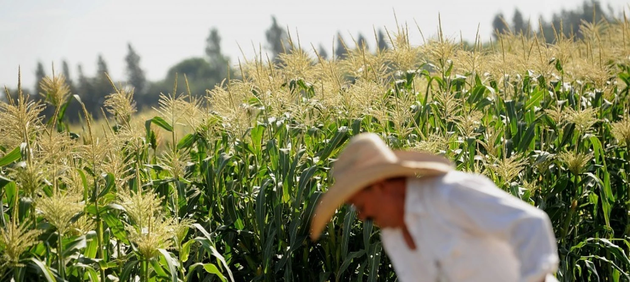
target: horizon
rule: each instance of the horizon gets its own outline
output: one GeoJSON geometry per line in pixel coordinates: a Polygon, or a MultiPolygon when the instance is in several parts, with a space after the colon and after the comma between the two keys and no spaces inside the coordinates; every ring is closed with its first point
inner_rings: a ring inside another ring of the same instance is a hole
{"type": "MultiPolygon", "coordinates": [[[[125,58],[129,42],[141,59],[140,64],[149,82],[164,79],[169,68],[187,58],[204,56],[205,42],[211,28],[216,27],[221,37],[222,52],[229,57],[232,65],[254,57],[260,47],[266,52],[265,31],[271,26],[272,16],[276,17],[278,24],[288,30],[295,41],[298,37],[303,48],[309,50],[323,46],[330,55],[334,53],[332,46],[338,32],[347,43],[362,34],[371,50],[375,49],[374,31],[380,29],[395,30],[398,24],[408,26],[412,45],[419,45],[423,42],[418,27],[426,38],[434,37],[441,17],[442,31],[449,39],[473,41],[478,31],[482,41],[487,42],[492,36],[492,19],[501,12],[509,23],[515,9],[519,9],[525,20],[529,20],[535,29],[539,18],[549,21],[552,13],[574,9],[585,1],[554,1],[534,0],[524,4],[515,0],[503,1],[491,0],[480,3],[470,3],[464,0],[422,3],[405,0],[390,1],[386,3],[375,1],[348,1],[339,3],[329,0],[320,1],[316,7],[279,0],[270,5],[250,0],[241,3],[227,2],[219,5],[204,1],[185,1],[177,3],[141,1],[126,3],[119,0],[104,2],[84,2],[73,0],[57,2],[0,0],[0,37],[5,39],[0,45],[0,86],[13,89],[17,86],[18,66],[21,66],[22,85],[30,90],[35,82],[35,72],[38,61],[42,63],[47,75],[51,75],[51,67],[54,62],[56,74],[62,72],[62,61],[66,60],[70,69],[71,79],[77,81],[77,66],[81,63],[85,76],[95,76],[97,57],[102,55],[108,67],[109,73],[114,81],[125,81],[125,58]],[[475,11],[475,17],[467,16],[471,11],[475,11]]],[[[617,14],[629,8],[627,2],[619,0],[599,1],[606,12],[611,7],[617,14]]]]}

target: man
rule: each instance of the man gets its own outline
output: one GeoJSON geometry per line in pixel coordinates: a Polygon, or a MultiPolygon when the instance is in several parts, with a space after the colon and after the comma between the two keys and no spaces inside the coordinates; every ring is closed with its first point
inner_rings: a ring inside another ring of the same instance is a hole
{"type": "Polygon", "coordinates": [[[548,216],[542,211],[501,190],[484,176],[455,171],[449,161],[441,157],[418,152],[392,151],[376,134],[364,133],[353,137],[334,165],[333,174],[336,183],[322,196],[311,222],[311,238],[316,241],[339,205],[346,203],[354,205],[361,220],[373,220],[381,229],[381,238],[386,252],[389,256],[400,281],[406,282],[415,281],[503,281],[557,281],[553,276],[558,264],[557,245],[548,216]]]}

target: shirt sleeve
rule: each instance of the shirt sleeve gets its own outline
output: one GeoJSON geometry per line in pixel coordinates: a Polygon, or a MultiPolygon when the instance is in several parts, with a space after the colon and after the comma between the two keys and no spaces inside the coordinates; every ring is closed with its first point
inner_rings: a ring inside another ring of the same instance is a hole
{"type": "Polygon", "coordinates": [[[557,270],[558,264],[557,245],[550,221],[546,213],[530,205],[498,188],[494,183],[484,176],[460,173],[455,177],[442,184],[446,187],[439,187],[440,193],[444,198],[442,203],[449,203],[440,207],[440,212],[447,220],[456,224],[468,232],[499,238],[509,243],[520,262],[521,281],[528,282],[544,281],[548,274],[553,273],[557,270]]]}

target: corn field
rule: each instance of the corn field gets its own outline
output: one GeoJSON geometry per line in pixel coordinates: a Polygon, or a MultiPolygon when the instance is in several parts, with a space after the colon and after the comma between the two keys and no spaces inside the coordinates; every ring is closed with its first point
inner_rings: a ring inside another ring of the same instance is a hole
{"type": "Polygon", "coordinates": [[[2,281],[395,281],[395,274],[379,240],[379,230],[369,222],[360,222],[352,209],[341,206],[318,242],[308,240],[310,217],[319,198],[332,183],[329,172],[334,159],[350,137],[361,132],[377,132],[393,149],[420,150],[441,154],[456,163],[457,169],[486,175],[502,189],[547,212],[553,224],[561,259],[557,278],[562,281],[630,281],[630,189],[628,173],[630,166],[630,23],[625,19],[614,22],[585,23],[580,32],[585,36],[578,41],[558,35],[551,46],[535,35],[505,34],[490,44],[465,44],[438,34],[435,38],[412,41],[406,25],[389,32],[390,48],[374,53],[361,48],[350,50],[344,59],[324,60],[291,40],[291,49],[272,62],[262,56],[239,63],[240,74],[200,96],[188,92],[182,78],[170,93],[160,95],[159,105],[151,119],[137,119],[132,88],[114,85],[102,108],[109,118],[97,122],[84,111],[82,129],[72,133],[64,118],[67,105],[81,102],[77,95],[71,94],[63,76],[54,74],[41,82],[46,104],[38,103],[22,91],[0,104],[0,274],[2,281]],[[45,119],[40,114],[45,107],[53,107],[54,115],[45,119]]]}

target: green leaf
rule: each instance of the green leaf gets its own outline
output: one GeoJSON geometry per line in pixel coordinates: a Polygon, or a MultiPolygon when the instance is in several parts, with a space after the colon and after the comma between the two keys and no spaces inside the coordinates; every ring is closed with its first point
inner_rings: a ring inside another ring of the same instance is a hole
{"type": "Polygon", "coordinates": [[[380,264],[380,260],[382,252],[381,250],[382,250],[381,244],[382,243],[378,242],[373,245],[373,248],[370,256],[368,256],[368,261],[370,261],[370,275],[368,280],[369,282],[376,281],[377,281],[378,276],[378,272],[380,264]]]}
{"type": "Polygon", "coordinates": [[[145,121],[145,137],[148,143],[152,145],[156,143],[152,143],[152,138],[154,135],[154,134],[151,129],[151,127],[152,119],[149,119],[145,121]]]}
{"type": "Polygon", "coordinates": [[[186,281],[193,281],[192,277],[190,275],[195,272],[193,271],[198,267],[202,267],[206,272],[210,274],[214,274],[219,277],[220,281],[226,282],[227,280],[226,278],[214,264],[210,263],[202,264],[204,263],[197,262],[199,263],[192,264],[188,269],[188,273],[186,276],[186,281]]]}
{"type": "Polygon", "coordinates": [[[212,242],[210,234],[200,225],[200,224],[196,223],[192,225],[204,235],[207,242],[203,242],[203,240],[201,240],[195,239],[199,242],[201,242],[203,247],[207,250],[220,261],[227,271],[230,278],[230,281],[234,282],[234,279],[231,271],[228,266],[227,261],[226,263],[225,259],[216,249],[211,243],[212,242]]]}
{"type": "Polygon", "coordinates": [[[118,266],[116,262],[114,261],[106,262],[108,261],[102,260],[98,260],[98,264],[100,269],[104,270],[116,268],[118,266]]]}
{"type": "Polygon", "coordinates": [[[158,250],[163,256],[168,266],[170,274],[171,280],[171,282],[177,282],[178,280],[178,275],[176,267],[179,263],[171,256],[169,252],[164,249],[158,249],[158,250]]]}
{"type": "Polygon", "coordinates": [[[18,195],[19,199],[19,207],[18,207],[20,216],[21,215],[26,215],[27,211],[30,210],[33,205],[33,199],[29,197],[19,197],[18,195]]]}
{"type": "Polygon", "coordinates": [[[517,133],[517,124],[518,118],[516,109],[516,105],[515,101],[511,100],[506,100],[508,101],[504,101],[505,106],[507,115],[508,117],[510,133],[509,138],[510,138],[517,133]]]}
{"type": "MultiPolygon", "coordinates": [[[[86,266],[85,271],[87,271],[84,275],[84,280],[86,275],[87,276],[91,282],[98,282],[100,281],[99,277],[99,273],[94,269],[86,266]]],[[[113,281],[116,281],[110,277],[115,277],[110,274],[110,275],[107,276],[113,281]]]]}
{"type": "Polygon", "coordinates": [[[79,268],[83,272],[84,272],[82,281],[89,281],[98,282],[100,281],[98,272],[92,267],[89,265],[82,264],[78,264],[72,265],[68,267],[69,273],[71,269],[75,268],[79,268]]]}
{"type": "Polygon", "coordinates": [[[126,261],[122,271],[119,277],[121,282],[122,281],[132,281],[132,273],[136,273],[136,271],[134,271],[138,266],[140,262],[136,259],[138,258],[134,256],[132,257],[126,261]]]}
{"type": "Polygon", "coordinates": [[[68,257],[78,252],[82,249],[86,248],[87,244],[86,237],[84,236],[80,236],[71,241],[67,243],[64,243],[63,252],[63,257],[68,257]]]}
{"type": "Polygon", "coordinates": [[[302,198],[304,194],[306,188],[317,171],[318,170],[318,166],[314,165],[303,171],[300,175],[298,186],[298,190],[296,200],[297,201],[294,202],[296,210],[298,207],[302,205],[302,198]]]}
{"type": "Polygon", "coordinates": [[[305,219],[304,221],[303,219],[304,228],[307,229],[310,225],[312,217],[315,211],[315,209],[319,200],[322,195],[322,193],[318,191],[315,191],[310,197],[308,202],[309,204],[305,211],[303,215],[305,219]]]}
{"type": "Polygon", "coordinates": [[[47,281],[52,282],[56,282],[55,276],[48,266],[47,266],[41,261],[35,258],[31,258],[28,260],[32,266],[33,266],[40,271],[39,272],[43,275],[46,280],[47,281]]]}
{"type": "Polygon", "coordinates": [[[4,188],[6,185],[12,182],[12,180],[4,177],[1,174],[0,176],[0,189],[4,188]]]}
{"type": "Polygon", "coordinates": [[[2,185],[3,191],[6,195],[9,204],[9,208],[14,208],[13,205],[15,201],[15,197],[18,197],[18,190],[17,186],[14,181],[13,183],[12,181],[2,185]]]}
{"type": "Polygon", "coordinates": [[[264,268],[268,267],[271,262],[273,254],[274,254],[273,249],[275,239],[277,231],[276,228],[269,228],[267,232],[271,233],[266,235],[266,242],[264,243],[263,250],[264,268]]]}
{"type": "Polygon", "coordinates": [[[588,260],[583,260],[587,268],[591,273],[595,274],[597,281],[600,281],[600,277],[598,272],[596,268],[594,263],[592,261],[588,260]]]}
{"type": "MultiPolygon", "coordinates": [[[[61,125],[67,109],[72,101],[71,97],[70,99],[67,99],[67,101],[61,107],[57,117],[57,122],[61,125]]],[[[58,129],[64,129],[58,127],[58,129]]],[[[60,131],[61,133],[61,130],[60,131]]]]}
{"type": "Polygon", "coordinates": [[[338,271],[336,281],[341,281],[341,276],[352,262],[353,262],[353,260],[361,257],[365,254],[365,250],[360,250],[360,251],[349,253],[347,257],[344,260],[338,271]]]}
{"type": "Polygon", "coordinates": [[[352,125],[352,134],[355,135],[359,134],[360,133],[361,125],[363,121],[363,118],[357,118],[353,120],[352,125]]]}
{"type": "Polygon", "coordinates": [[[94,238],[97,236],[96,231],[91,230],[93,231],[89,231],[86,235],[87,240],[88,238],[88,242],[84,252],[83,253],[84,256],[88,258],[96,258],[96,257],[98,250],[98,240],[94,238]]]}
{"type": "Polygon", "coordinates": [[[555,59],[555,69],[559,71],[559,72],[563,72],[563,69],[561,61],[559,59],[555,59]]]}
{"type": "Polygon", "coordinates": [[[179,141],[176,148],[180,150],[185,148],[189,148],[193,145],[197,138],[197,135],[195,134],[187,134],[179,141]]]}
{"type": "Polygon", "coordinates": [[[197,223],[193,224],[193,226],[198,230],[209,240],[211,240],[211,236],[209,232],[208,234],[208,230],[207,232],[204,227],[197,223]]]}
{"type": "Polygon", "coordinates": [[[187,261],[189,257],[191,246],[195,241],[196,240],[192,239],[183,244],[179,255],[180,261],[183,263],[187,261]]]}
{"type": "Polygon", "coordinates": [[[600,200],[606,226],[610,227],[610,216],[612,212],[613,207],[612,207],[615,201],[615,197],[613,193],[610,181],[610,175],[608,171],[603,171],[603,175],[602,186],[600,192],[600,200]]]}
{"type": "Polygon", "coordinates": [[[226,277],[222,275],[217,266],[211,263],[205,263],[207,264],[203,264],[203,266],[204,270],[208,273],[217,275],[223,282],[227,281],[226,277]]]}
{"type": "Polygon", "coordinates": [[[0,159],[0,167],[5,166],[14,162],[20,159],[21,157],[21,151],[19,146],[18,146],[10,152],[0,159]]]}
{"type": "Polygon", "coordinates": [[[338,149],[339,149],[342,144],[347,140],[348,136],[348,131],[346,127],[340,127],[335,134],[335,135],[326,145],[324,149],[325,150],[320,151],[320,152],[319,156],[321,160],[325,160],[338,149]]]}
{"type": "Polygon", "coordinates": [[[373,226],[373,220],[365,220],[367,221],[363,221],[363,231],[364,247],[365,249],[369,249],[370,245],[370,239],[372,234],[373,226]]]}
{"type": "Polygon", "coordinates": [[[621,273],[618,273],[622,275],[626,278],[625,282],[626,281],[630,280],[630,275],[627,273],[619,266],[612,260],[606,257],[604,257],[596,255],[589,255],[585,256],[582,256],[579,260],[596,259],[609,264],[621,273]]]}
{"type": "Polygon", "coordinates": [[[126,237],[126,232],[123,224],[120,217],[115,215],[111,212],[104,212],[106,213],[101,213],[101,216],[103,220],[107,225],[110,229],[115,238],[116,238],[123,241],[124,242],[128,243],[128,241],[126,237]]]}
{"type": "Polygon", "coordinates": [[[566,125],[563,130],[563,135],[562,140],[560,146],[561,147],[563,146],[573,138],[573,134],[575,129],[575,125],[574,123],[570,123],[566,125]]]}
{"type": "Polygon", "coordinates": [[[259,155],[262,151],[262,140],[265,129],[265,126],[259,124],[251,129],[250,134],[252,140],[252,144],[255,149],[254,152],[255,155],[259,155]]]}
{"type": "Polygon", "coordinates": [[[593,146],[593,150],[594,156],[597,161],[605,164],[605,153],[602,148],[602,144],[598,138],[598,137],[593,135],[588,138],[588,139],[592,146],[593,146]]]}
{"type": "Polygon", "coordinates": [[[533,93],[532,94],[529,99],[526,103],[525,108],[525,110],[529,110],[533,107],[539,105],[540,105],[540,103],[544,97],[544,90],[540,90],[533,93]]]}
{"type": "Polygon", "coordinates": [[[235,201],[235,197],[232,195],[228,195],[225,199],[225,205],[224,203],[226,213],[226,217],[230,220],[227,221],[231,224],[237,221],[239,218],[236,211],[235,201]]]}
{"type": "Polygon", "coordinates": [[[475,86],[471,92],[471,93],[467,100],[467,103],[472,105],[473,104],[477,103],[479,101],[483,98],[484,98],[484,95],[487,89],[486,86],[482,85],[479,85],[475,86]]]}
{"type": "Polygon", "coordinates": [[[342,246],[342,259],[345,259],[348,254],[349,243],[350,239],[350,233],[352,230],[352,226],[355,221],[356,217],[356,212],[352,209],[347,209],[349,210],[345,213],[343,225],[342,246]]]}
{"type": "MultiPolygon", "coordinates": [[[[77,171],[81,179],[81,182],[83,186],[83,191],[90,191],[89,190],[90,188],[88,183],[87,178],[84,171],[82,169],[78,169],[77,167],[77,171]]],[[[85,194],[86,196],[87,198],[87,194],[85,194]]],[[[84,192],[86,193],[88,192],[84,192]]],[[[87,200],[86,198],[85,200],[87,200]]]]}
{"type": "Polygon", "coordinates": [[[266,220],[266,191],[268,186],[273,184],[273,181],[270,179],[265,179],[262,185],[259,189],[259,192],[256,198],[255,215],[259,233],[260,239],[263,245],[265,241],[265,236],[264,228],[267,224],[266,220]]]}
{"type": "Polygon", "coordinates": [[[356,281],[364,281],[363,277],[365,274],[365,269],[367,265],[367,263],[361,263],[357,270],[357,274],[358,273],[356,281]]]}
{"type": "Polygon", "coordinates": [[[533,123],[529,125],[529,126],[521,140],[518,147],[520,152],[526,152],[529,147],[535,136],[536,123],[533,123]]]}
{"type": "Polygon", "coordinates": [[[475,107],[477,110],[481,110],[487,106],[488,105],[490,105],[494,102],[488,98],[482,98],[475,106],[475,107]]]}
{"type": "Polygon", "coordinates": [[[451,75],[451,71],[452,73],[453,67],[454,65],[452,61],[448,60],[447,59],[448,66],[446,71],[444,75],[446,77],[450,77],[451,75]]]}
{"type": "Polygon", "coordinates": [[[162,128],[170,132],[174,131],[173,130],[173,127],[166,121],[162,118],[157,116],[150,120],[152,123],[157,125],[162,128]]]}
{"type": "MultiPolygon", "coordinates": [[[[105,180],[105,185],[99,193],[99,195],[91,200],[94,202],[97,198],[101,198],[109,192],[115,185],[116,181],[115,177],[112,173],[108,173],[104,176],[105,180]]],[[[97,189],[94,189],[95,193],[97,189]]]]}
{"type": "Polygon", "coordinates": [[[151,261],[150,259],[150,264],[153,270],[158,277],[164,279],[160,279],[160,281],[169,277],[168,273],[166,271],[158,261],[159,260],[153,259],[151,261]]]}

